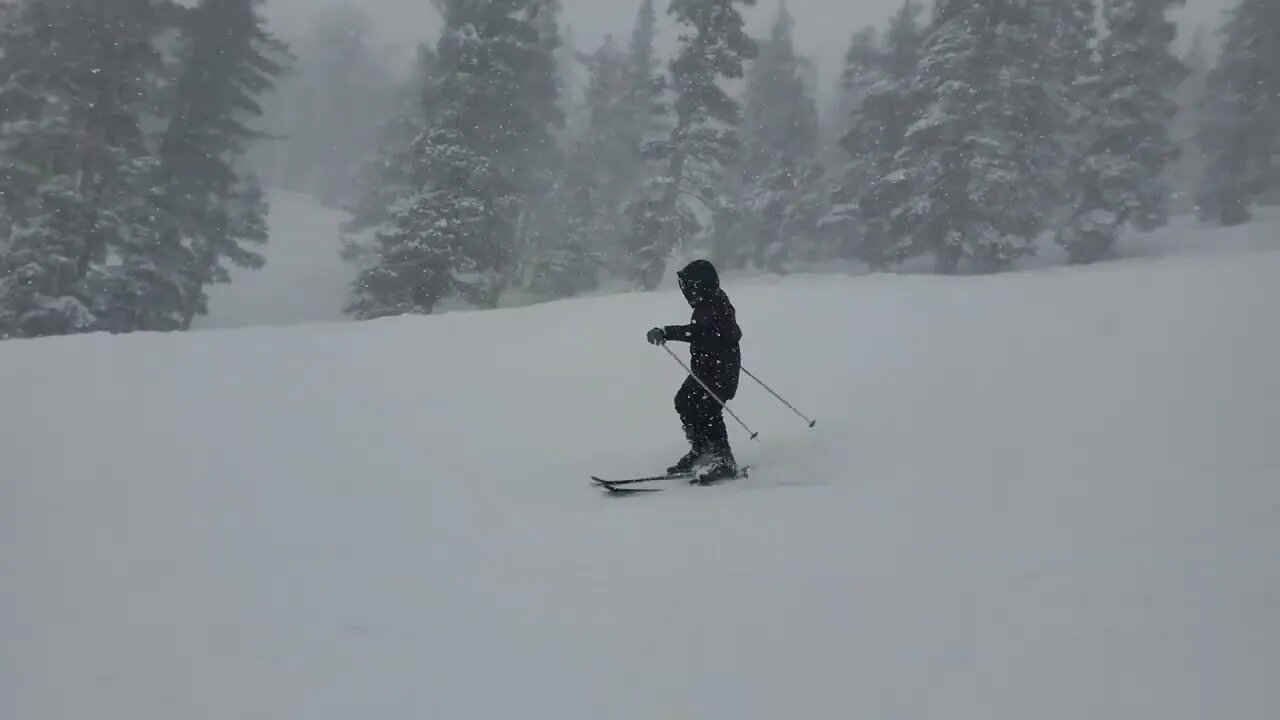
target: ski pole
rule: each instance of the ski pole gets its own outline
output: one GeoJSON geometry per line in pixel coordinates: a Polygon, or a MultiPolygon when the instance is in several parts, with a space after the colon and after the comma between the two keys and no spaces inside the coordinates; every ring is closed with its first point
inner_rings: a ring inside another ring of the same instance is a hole
{"type": "Polygon", "coordinates": [[[812,420],[806,416],[788,402],[757,377],[744,367],[741,369],[749,376],[780,401],[808,423],[811,429],[816,425],[816,420],[812,420]]]}
{"type": "Polygon", "coordinates": [[[687,372],[689,376],[694,378],[706,391],[726,411],[749,433],[752,440],[758,440],[758,432],[753,431],[728,407],[726,403],[719,398],[714,391],[685,364],[671,349],[664,344],[663,349],[687,372]]]}

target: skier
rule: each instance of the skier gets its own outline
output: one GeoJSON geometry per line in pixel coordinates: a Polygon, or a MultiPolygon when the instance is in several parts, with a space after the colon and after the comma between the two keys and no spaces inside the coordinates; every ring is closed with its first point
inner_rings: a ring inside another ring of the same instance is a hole
{"type": "Polygon", "coordinates": [[[669,341],[690,342],[692,373],[709,386],[716,396],[711,396],[693,376],[687,377],[675,398],[675,406],[691,450],[667,471],[672,474],[689,472],[698,467],[707,466],[696,478],[698,482],[710,482],[736,476],[737,466],[730,447],[720,401],[727,402],[736,396],[741,368],[740,340],[743,334],[736,320],[736,311],[725,292],[721,289],[718,274],[713,264],[705,260],[694,260],[677,274],[680,288],[693,310],[691,325],[655,327],[647,333],[650,344],[662,345],[669,341]]]}

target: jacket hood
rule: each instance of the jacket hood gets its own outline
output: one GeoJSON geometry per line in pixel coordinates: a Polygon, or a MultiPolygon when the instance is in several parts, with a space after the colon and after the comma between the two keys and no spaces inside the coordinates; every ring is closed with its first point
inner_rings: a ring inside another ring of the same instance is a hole
{"type": "Polygon", "coordinates": [[[720,288],[720,282],[717,271],[711,262],[699,259],[692,262],[677,273],[680,289],[691,306],[710,300],[720,288]]]}

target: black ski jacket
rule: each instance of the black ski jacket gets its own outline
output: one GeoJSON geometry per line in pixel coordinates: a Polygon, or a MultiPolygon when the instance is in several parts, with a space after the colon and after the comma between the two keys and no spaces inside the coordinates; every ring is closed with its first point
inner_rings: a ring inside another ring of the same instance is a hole
{"type": "Polygon", "coordinates": [[[742,332],[736,320],[736,311],[725,292],[721,289],[718,274],[714,266],[706,260],[696,260],[677,273],[680,287],[693,310],[691,323],[687,325],[667,326],[663,328],[665,338],[670,341],[690,342],[691,351],[691,370],[700,378],[716,390],[721,399],[727,401],[736,395],[741,367],[740,343],[742,332]]]}

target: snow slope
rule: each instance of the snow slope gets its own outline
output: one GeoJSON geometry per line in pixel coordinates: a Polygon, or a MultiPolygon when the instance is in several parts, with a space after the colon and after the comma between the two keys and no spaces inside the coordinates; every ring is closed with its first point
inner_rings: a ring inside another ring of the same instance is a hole
{"type": "Polygon", "coordinates": [[[618,296],[491,312],[300,327],[213,331],[173,336],[86,337],[0,343],[0,717],[21,720],[81,719],[628,718],[1268,719],[1280,716],[1280,390],[1279,251],[1274,232],[1248,249],[980,278],[796,277],[730,286],[744,326],[747,366],[820,421],[812,431],[747,379],[735,409],[762,434],[758,445],[732,429],[741,460],[759,467],[748,481],[627,498],[604,497],[585,476],[653,471],[683,451],[671,403],[681,370],[642,336],[651,325],[688,316],[678,293],[618,296]]]}

